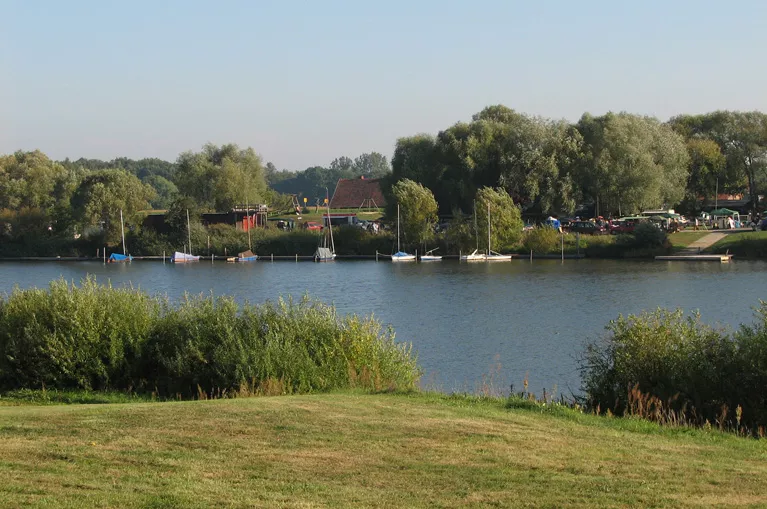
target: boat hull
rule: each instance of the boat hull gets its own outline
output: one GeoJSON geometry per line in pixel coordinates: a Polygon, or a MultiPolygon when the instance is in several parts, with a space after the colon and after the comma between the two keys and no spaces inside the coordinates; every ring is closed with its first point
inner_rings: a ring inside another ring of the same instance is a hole
{"type": "Polygon", "coordinates": [[[434,261],[440,261],[442,260],[442,256],[429,255],[425,255],[421,257],[421,261],[425,262],[434,261]]]}
{"type": "Polygon", "coordinates": [[[200,256],[198,256],[177,252],[176,251],[170,261],[174,263],[179,263],[196,262],[200,260],[200,256]]]}
{"type": "Polygon", "coordinates": [[[392,255],[391,254],[391,258],[392,262],[404,262],[415,261],[416,259],[415,255],[402,252],[399,252],[392,255]]]}

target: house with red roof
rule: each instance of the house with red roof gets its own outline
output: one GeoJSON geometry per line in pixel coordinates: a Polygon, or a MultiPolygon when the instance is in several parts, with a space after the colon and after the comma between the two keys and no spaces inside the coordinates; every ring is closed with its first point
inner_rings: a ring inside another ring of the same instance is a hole
{"type": "Polygon", "coordinates": [[[335,209],[354,209],[383,208],[387,204],[381,188],[381,179],[367,179],[363,177],[351,179],[339,179],[332,198],[330,202],[330,208],[335,209]]]}

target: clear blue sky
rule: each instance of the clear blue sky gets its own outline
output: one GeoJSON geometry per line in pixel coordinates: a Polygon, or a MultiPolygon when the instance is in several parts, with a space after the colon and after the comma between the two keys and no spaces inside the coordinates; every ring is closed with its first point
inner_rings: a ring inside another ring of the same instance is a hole
{"type": "Polygon", "coordinates": [[[586,111],[596,114],[622,110],[666,118],[682,112],[698,113],[718,109],[767,110],[767,1],[624,1],[406,0],[152,1],[0,0],[0,153],[39,148],[54,158],[159,157],[173,161],[182,150],[197,150],[206,142],[250,145],[279,168],[295,169],[328,164],[334,157],[378,150],[390,158],[397,137],[423,132],[435,133],[489,105],[501,103],[525,113],[576,120],[586,111]]]}

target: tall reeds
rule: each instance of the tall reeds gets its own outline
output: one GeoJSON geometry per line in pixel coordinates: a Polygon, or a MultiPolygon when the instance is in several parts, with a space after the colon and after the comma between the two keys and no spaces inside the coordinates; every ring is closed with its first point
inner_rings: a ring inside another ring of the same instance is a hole
{"type": "Polygon", "coordinates": [[[395,343],[393,330],[385,329],[373,317],[338,316],[334,308],[306,297],[297,302],[290,299],[261,305],[239,304],[232,297],[186,296],[177,305],[164,298],[151,296],[137,289],[101,286],[91,277],[78,286],[61,280],[52,282],[47,290],[16,290],[0,303],[0,387],[7,389],[23,388],[96,389],[130,390],[169,396],[198,397],[203,394],[286,393],[320,391],[354,386],[372,390],[407,390],[415,387],[420,372],[410,345],[395,343]]]}

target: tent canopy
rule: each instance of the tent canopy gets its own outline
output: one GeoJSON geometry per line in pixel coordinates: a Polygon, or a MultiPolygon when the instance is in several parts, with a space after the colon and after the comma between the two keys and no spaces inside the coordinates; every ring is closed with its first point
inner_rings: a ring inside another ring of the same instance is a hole
{"type": "Polygon", "coordinates": [[[714,210],[709,213],[712,216],[739,216],[739,212],[735,211],[725,208],[720,208],[714,210]]]}

